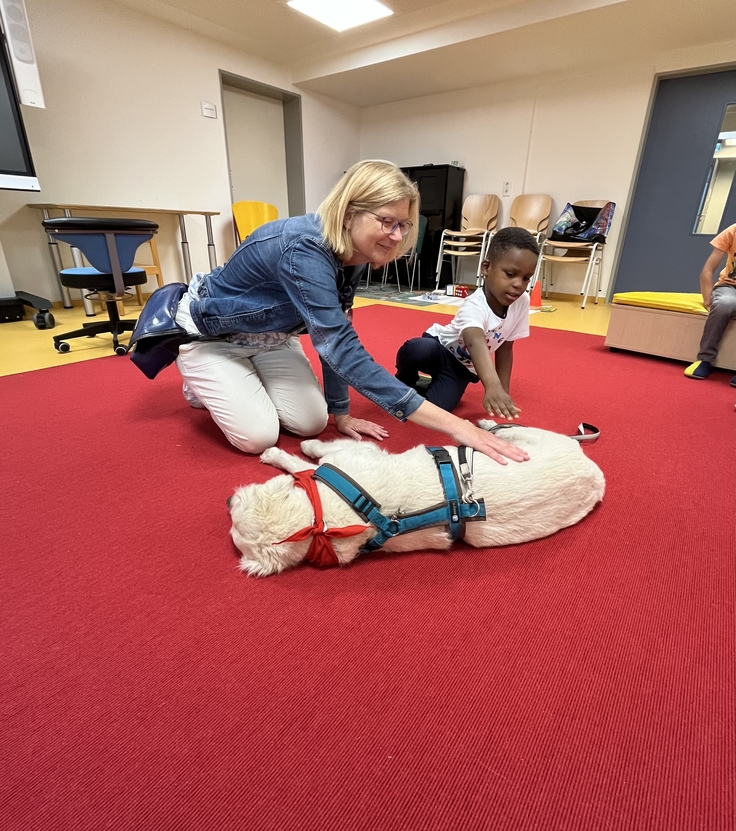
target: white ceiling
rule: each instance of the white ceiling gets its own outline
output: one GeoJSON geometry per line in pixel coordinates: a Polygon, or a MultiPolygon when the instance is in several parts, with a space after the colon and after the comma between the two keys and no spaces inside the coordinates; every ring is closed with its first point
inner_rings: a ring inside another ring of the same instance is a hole
{"type": "Polygon", "coordinates": [[[648,54],[733,39],[736,20],[734,0],[466,0],[382,0],[396,12],[390,17],[340,34],[287,7],[286,0],[116,0],[122,3],[286,67],[296,85],[361,107],[515,79],[638,60],[648,54]]]}

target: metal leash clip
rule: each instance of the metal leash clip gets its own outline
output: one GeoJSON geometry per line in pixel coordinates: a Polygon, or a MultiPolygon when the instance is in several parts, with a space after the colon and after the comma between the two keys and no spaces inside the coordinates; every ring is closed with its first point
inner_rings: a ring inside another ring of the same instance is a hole
{"type": "Polygon", "coordinates": [[[458,466],[461,478],[462,496],[462,501],[467,504],[478,504],[474,497],[472,483],[473,473],[472,468],[473,454],[474,452],[472,448],[467,448],[462,446],[458,448],[458,466]],[[468,461],[466,450],[470,450],[470,456],[468,461]]]}

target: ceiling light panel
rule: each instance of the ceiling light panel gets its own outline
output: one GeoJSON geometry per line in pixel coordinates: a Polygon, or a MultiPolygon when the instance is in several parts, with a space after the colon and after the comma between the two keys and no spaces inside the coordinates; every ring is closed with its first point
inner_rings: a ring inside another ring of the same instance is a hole
{"type": "Polygon", "coordinates": [[[331,0],[289,0],[288,6],[338,31],[343,31],[392,15],[393,11],[378,0],[331,0]]]}

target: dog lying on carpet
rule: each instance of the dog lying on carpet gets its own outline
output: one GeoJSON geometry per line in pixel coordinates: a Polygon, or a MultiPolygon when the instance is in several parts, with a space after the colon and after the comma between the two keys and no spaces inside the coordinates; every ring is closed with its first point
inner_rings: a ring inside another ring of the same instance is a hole
{"type": "MultiPolygon", "coordinates": [[[[480,453],[473,453],[472,489],[475,498],[485,500],[486,520],[466,522],[464,540],[474,547],[503,546],[541,538],[580,521],[603,497],[606,482],[598,466],[586,457],[577,441],[563,435],[531,427],[510,426],[497,434],[529,453],[530,461],[501,465],[480,453]]],[[[292,474],[316,470],[317,466],[272,446],[261,455],[261,461],[289,472],[262,483],[241,487],[227,500],[232,521],[231,536],[242,555],[240,568],[252,575],[266,576],[296,565],[311,554],[312,538],[324,529],[340,529],[349,525],[351,536],[333,538],[335,562],[344,565],[353,560],[379,529],[362,519],[352,507],[323,482],[316,483],[325,518],[322,524],[304,486],[297,487],[292,474]]],[[[434,459],[423,445],[393,456],[369,441],[343,439],[327,442],[309,439],[301,443],[301,451],[307,456],[336,467],[361,485],[380,507],[384,515],[402,516],[442,503],[446,499],[434,459]]],[[[450,548],[452,540],[447,526],[436,525],[389,538],[381,548],[393,552],[450,548]]],[[[458,447],[447,446],[450,455],[457,468],[458,447]]],[[[488,430],[494,422],[480,422],[488,430]]]]}

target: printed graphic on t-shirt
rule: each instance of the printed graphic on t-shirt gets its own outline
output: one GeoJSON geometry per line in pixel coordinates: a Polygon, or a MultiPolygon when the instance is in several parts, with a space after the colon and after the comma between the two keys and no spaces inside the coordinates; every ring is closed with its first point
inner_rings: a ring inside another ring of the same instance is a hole
{"type": "MultiPolygon", "coordinates": [[[[490,351],[493,352],[504,342],[504,335],[502,329],[503,323],[486,333],[486,343],[490,351]]],[[[449,349],[460,362],[475,371],[470,354],[462,341],[459,341],[455,347],[449,349]]]]}
{"type": "Polygon", "coordinates": [[[503,342],[504,338],[502,330],[500,324],[499,326],[488,332],[486,338],[486,342],[490,349],[494,343],[498,346],[503,342]]]}

